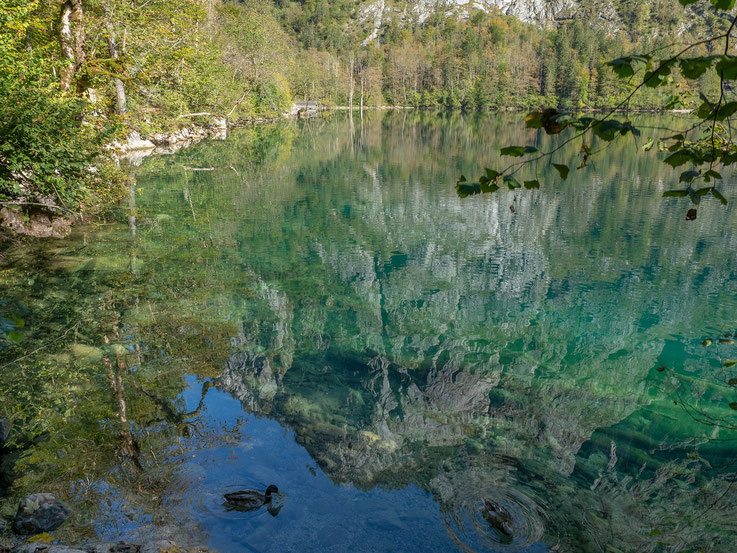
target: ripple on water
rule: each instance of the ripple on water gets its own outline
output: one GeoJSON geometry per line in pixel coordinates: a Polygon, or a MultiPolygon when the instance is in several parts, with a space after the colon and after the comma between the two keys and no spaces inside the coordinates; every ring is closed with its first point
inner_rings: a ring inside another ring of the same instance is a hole
{"type": "Polygon", "coordinates": [[[541,539],[545,526],[543,511],[534,500],[518,490],[509,488],[496,488],[485,494],[482,489],[478,495],[452,509],[445,509],[442,514],[446,530],[453,541],[464,551],[471,553],[486,551],[519,551],[524,550],[541,539]],[[513,516],[514,532],[511,538],[501,533],[484,517],[484,499],[490,499],[506,508],[513,516]]]}

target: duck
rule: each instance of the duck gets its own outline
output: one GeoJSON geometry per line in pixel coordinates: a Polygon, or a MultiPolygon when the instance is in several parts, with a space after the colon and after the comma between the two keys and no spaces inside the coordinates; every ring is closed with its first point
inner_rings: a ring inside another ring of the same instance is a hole
{"type": "Polygon", "coordinates": [[[484,502],[483,516],[497,531],[508,538],[512,538],[514,533],[514,523],[513,518],[508,509],[493,500],[485,499],[484,502]]]}
{"type": "Polygon", "coordinates": [[[272,498],[272,494],[279,494],[279,488],[272,484],[267,487],[264,494],[255,490],[243,490],[224,494],[224,497],[229,507],[235,510],[246,511],[256,510],[265,505],[271,506],[272,498]]]}

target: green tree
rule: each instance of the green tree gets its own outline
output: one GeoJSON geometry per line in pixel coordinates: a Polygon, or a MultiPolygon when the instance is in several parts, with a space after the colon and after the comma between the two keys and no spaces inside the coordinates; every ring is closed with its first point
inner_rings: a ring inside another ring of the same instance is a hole
{"type": "MultiPolygon", "coordinates": [[[[733,140],[731,130],[733,117],[737,111],[737,99],[730,82],[737,79],[737,56],[733,54],[734,48],[733,34],[737,20],[731,13],[736,0],[708,0],[721,18],[713,24],[717,31],[714,35],[685,45],[676,44],[654,50],[650,53],[620,57],[606,63],[620,81],[626,82],[629,88],[622,99],[602,117],[578,116],[552,108],[530,112],[525,119],[528,128],[541,130],[550,135],[561,135],[559,143],[544,152],[533,145],[509,146],[501,149],[500,155],[520,158],[499,170],[487,169],[477,182],[470,182],[462,175],[456,186],[458,194],[463,197],[480,193],[494,193],[502,186],[510,188],[538,188],[537,167],[542,162],[551,163],[562,180],[566,180],[572,168],[584,169],[592,155],[605,150],[599,146],[604,143],[630,136],[637,139],[642,132],[629,121],[627,110],[635,99],[649,91],[658,91],[680,80],[692,85],[681,93],[669,95],[665,103],[668,108],[693,106],[695,118],[675,132],[671,131],[661,138],[650,137],[640,146],[645,152],[656,146],[664,154],[664,162],[681,172],[679,178],[680,188],[664,192],[665,197],[687,197],[697,206],[705,195],[711,195],[723,204],[728,202],[716,186],[723,178],[719,171],[737,162],[737,143],[733,140]],[[563,146],[580,141],[580,159],[573,162],[560,156],[563,146]],[[698,101],[691,90],[698,89],[698,83],[710,77],[717,81],[716,89],[710,95],[700,92],[698,101]],[[535,171],[526,181],[522,171],[531,166],[535,171]],[[625,116],[623,120],[615,118],[621,111],[625,116]]],[[[588,81],[581,72],[578,60],[571,57],[570,37],[565,33],[556,36],[555,47],[560,53],[561,69],[558,92],[572,99],[583,99],[588,81]],[[569,89],[575,87],[579,90],[575,95],[569,89]]],[[[693,206],[685,216],[690,220],[696,219],[697,209],[693,206]]],[[[678,0],[685,7],[699,0],[678,0]]]]}

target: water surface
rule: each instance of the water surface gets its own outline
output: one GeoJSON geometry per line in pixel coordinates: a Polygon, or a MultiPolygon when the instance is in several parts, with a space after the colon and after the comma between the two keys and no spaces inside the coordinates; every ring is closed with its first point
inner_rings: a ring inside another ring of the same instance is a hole
{"type": "MultiPolygon", "coordinates": [[[[722,364],[737,355],[735,345],[716,341],[737,328],[737,229],[732,188],[724,185],[727,207],[708,196],[701,201],[696,221],[685,221],[686,201],[661,197],[678,179],[656,151],[643,156],[634,142],[616,143],[563,183],[547,163],[536,168],[542,189],[459,199],[453,187],[458,174],[478,175],[485,165],[499,166],[498,148],[511,144],[549,145],[549,138],[524,130],[520,116],[462,117],[422,113],[376,113],[238,130],[227,141],[210,141],[169,156],[147,158],[130,167],[136,179],[123,214],[109,223],[78,228],[71,240],[19,244],[4,251],[0,271],[4,316],[23,322],[21,342],[0,349],[0,398],[24,451],[6,456],[3,513],[10,515],[20,494],[50,490],[74,505],[74,517],[54,536],[70,541],[171,538],[234,553],[257,551],[736,551],[735,423],[733,369],[722,364]],[[279,513],[228,511],[222,493],[274,483],[284,492],[279,513]],[[504,504],[515,517],[515,538],[507,540],[481,516],[484,498],[504,504]]],[[[675,124],[671,119],[641,119],[643,126],[675,124]]],[[[561,159],[574,158],[581,144],[572,143],[561,159]]]]}

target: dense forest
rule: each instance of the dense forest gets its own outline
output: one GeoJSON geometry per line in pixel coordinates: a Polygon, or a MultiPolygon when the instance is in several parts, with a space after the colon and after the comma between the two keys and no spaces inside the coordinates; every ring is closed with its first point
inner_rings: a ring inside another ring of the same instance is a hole
{"type": "MultiPolygon", "coordinates": [[[[486,10],[461,9],[453,3],[351,2],[344,0],[271,1],[267,0],[0,0],[0,138],[0,203],[40,203],[74,211],[84,203],[100,204],[119,198],[125,177],[112,166],[98,163],[96,172],[88,169],[103,145],[134,130],[145,136],[194,123],[207,124],[215,117],[235,120],[280,116],[295,99],[308,98],[329,106],[397,106],[473,110],[554,106],[567,109],[608,108],[620,102],[632,87],[603,65],[608,60],[635,51],[650,51],[718,32],[725,23],[708,3],[684,7],[674,0],[616,1],[603,10],[600,2],[580,1],[572,12],[555,20],[526,22],[503,14],[489,3],[486,10]]],[[[710,71],[696,85],[674,78],[673,84],[639,93],[631,108],[663,108],[673,90],[709,93],[719,82],[710,71]]]]}

